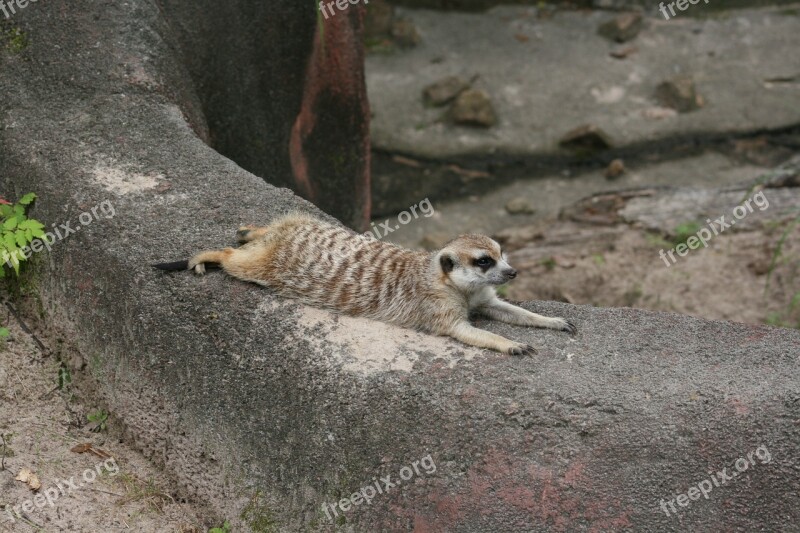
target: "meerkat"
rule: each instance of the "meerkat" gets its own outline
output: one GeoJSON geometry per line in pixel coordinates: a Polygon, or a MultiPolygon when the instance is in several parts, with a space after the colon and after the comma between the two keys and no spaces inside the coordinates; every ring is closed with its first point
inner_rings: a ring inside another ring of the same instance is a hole
{"type": "Polygon", "coordinates": [[[241,247],[201,252],[187,261],[152,265],[163,270],[189,269],[200,275],[205,273],[205,264],[217,264],[231,276],[271,288],[279,295],[297,299],[306,304],[350,315],[364,317],[437,335],[449,336],[467,345],[494,350],[511,355],[531,355],[537,352],[533,347],[475,327],[469,321],[470,313],[476,313],[492,319],[516,325],[541,327],[575,333],[576,327],[566,319],[541,316],[498,298],[495,288],[515,278],[518,273],[508,263],[500,245],[489,237],[481,235],[460,235],[435,253],[413,251],[363,235],[305,214],[289,214],[264,227],[243,226],[236,232],[241,247]]]}

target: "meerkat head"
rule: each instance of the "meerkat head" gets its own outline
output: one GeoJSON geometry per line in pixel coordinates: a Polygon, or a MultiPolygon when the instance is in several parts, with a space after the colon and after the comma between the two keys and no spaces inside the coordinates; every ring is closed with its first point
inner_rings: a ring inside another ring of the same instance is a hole
{"type": "Polygon", "coordinates": [[[434,257],[435,266],[439,269],[441,278],[445,284],[453,286],[462,292],[471,293],[487,286],[503,284],[516,277],[517,272],[506,262],[506,257],[498,243],[488,237],[481,235],[463,235],[446,244],[434,257]]]}

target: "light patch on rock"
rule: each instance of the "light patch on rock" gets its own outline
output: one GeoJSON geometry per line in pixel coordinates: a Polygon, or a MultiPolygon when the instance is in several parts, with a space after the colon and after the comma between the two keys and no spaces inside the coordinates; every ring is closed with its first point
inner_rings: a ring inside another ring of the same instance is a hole
{"type": "Polygon", "coordinates": [[[395,371],[411,372],[419,357],[418,353],[427,351],[439,355],[451,369],[460,361],[473,359],[476,355],[480,354],[480,350],[459,345],[447,338],[429,335],[368,319],[335,314],[328,311],[308,306],[301,306],[298,322],[300,336],[322,352],[325,347],[332,348],[334,356],[342,358],[342,368],[346,371],[367,376],[382,372],[395,371]]]}
{"type": "Polygon", "coordinates": [[[527,104],[522,92],[520,85],[508,85],[503,88],[502,92],[505,99],[511,106],[517,107],[521,107],[527,104]]]}
{"type": "Polygon", "coordinates": [[[108,191],[120,196],[129,194],[142,192],[146,190],[154,188],[158,185],[158,181],[164,179],[164,176],[160,174],[150,175],[141,174],[129,171],[120,166],[112,166],[101,163],[96,165],[92,172],[96,181],[108,191]]]}
{"type": "Polygon", "coordinates": [[[616,103],[622,100],[626,93],[625,88],[618,86],[613,86],[606,89],[592,88],[591,93],[597,103],[604,104],[611,104],[616,103]]]}

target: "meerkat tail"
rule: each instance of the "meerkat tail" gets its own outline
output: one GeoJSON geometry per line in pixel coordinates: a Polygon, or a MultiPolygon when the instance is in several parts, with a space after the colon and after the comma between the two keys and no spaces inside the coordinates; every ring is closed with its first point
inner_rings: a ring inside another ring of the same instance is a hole
{"type": "Polygon", "coordinates": [[[151,264],[152,267],[160,270],[171,271],[188,270],[189,260],[183,260],[179,261],[165,263],[151,264]]]}

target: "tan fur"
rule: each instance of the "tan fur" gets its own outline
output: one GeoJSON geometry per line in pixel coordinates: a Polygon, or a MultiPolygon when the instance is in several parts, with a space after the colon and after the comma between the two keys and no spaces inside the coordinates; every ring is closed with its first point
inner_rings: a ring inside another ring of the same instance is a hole
{"type": "Polygon", "coordinates": [[[464,235],[450,242],[439,252],[432,254],[407,250],[392,244],[375,240],[304,214],[290,214],[265,227],[244,226],[237,233],[242,247],[200,252],[189,261],[189,268],[200,274],[205,272],[204,263],[219,263],[226,272],[235,277],[270,287],[283,296],[296,298],[310,305],[382,321],[439,335],[448,335],[470,345],[517,355],[535,353],[533,348],[474,327],[468,321],[469,311],[476,311],[495,319],[519,325],[544,327],[574,332],[574,326],[563,319],[543,317],[498,299],[494,287],[517,275],[506,262],[499,245],[488,237],[477,235],[464,235]],[[497,267],[482,269],[474,264],[478,257],[490,257],[497,267]]]}

